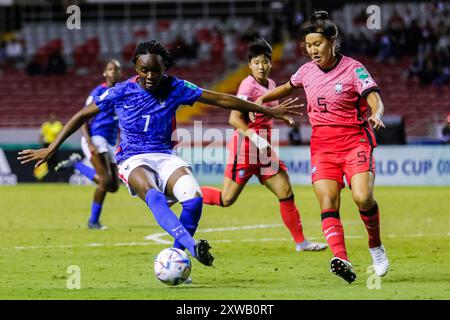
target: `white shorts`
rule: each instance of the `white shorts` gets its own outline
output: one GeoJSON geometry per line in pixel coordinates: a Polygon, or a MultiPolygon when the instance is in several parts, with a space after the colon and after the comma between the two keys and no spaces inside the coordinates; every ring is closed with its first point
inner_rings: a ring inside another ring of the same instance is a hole
{"type": "MultiPolygon", "coordinates": [[[[164,193],[167,182],[171,175],[180,167],[190,167],[189,164],[182,159],[175,155],[159,153],[147,153],[145,154],[135,155],[120,163],[118,167],[119,178],[125,183],[129,191],[132,196],[137,196],[135,192],[130,187],[128,183],[129,176],[134,169],[140,166],[145,166],[151,169],[153,174],[153,183],[160,192],[164,193]]],[[[176,199],[167,197],[170,202],[176,201],[176,199]]]]}
{"type": "MultiPolygon", "coordinates": [[[[94,144],[96,148],[98,153],[108,153],[110,158],[110,162],[112,163],[116,163],[115,158],[115,146],[109,144],[103,136],[95,135],[91,137],[92,144],[93,143],[94,144]]],[[[92,155],[89,149],[88,144],[84,135],[81,139],[81,144],[82,150],[86,158],[90,161],[92,156],[92,155]]]]}

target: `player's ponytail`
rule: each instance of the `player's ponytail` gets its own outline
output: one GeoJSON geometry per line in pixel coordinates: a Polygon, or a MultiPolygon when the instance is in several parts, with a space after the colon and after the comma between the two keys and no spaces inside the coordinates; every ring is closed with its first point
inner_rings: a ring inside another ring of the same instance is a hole
{"type": "Polygon", "coordinates": [[[301,41],[304,41],[305,36],[310,33],[320,33],[326,36],[330,40],[336,40],[338,36],[338,29],[335,23],[331,20],[330,20],[328,12],[324,11],[316,11],[310,18],[310,19],[305,22],[300,29],[301,41]]]}

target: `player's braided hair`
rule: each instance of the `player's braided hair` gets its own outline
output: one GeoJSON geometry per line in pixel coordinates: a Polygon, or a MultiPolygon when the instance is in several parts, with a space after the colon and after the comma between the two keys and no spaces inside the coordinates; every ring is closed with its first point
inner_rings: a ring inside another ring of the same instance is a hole
{"type": "Polygon", "coordinates": [[[140,55],[151,54],[155,54],[160,55],[163,60],[164,65],[166,70],[173,66],[173,60],[168,49],[161,43],[155,40],[150,40],[152,41],[147,41],[139,43],[136,48],[132,61],[135,65],[137,60],[140,55]]]}
{"type": "Polygon", "coordinates": [[[257,37],[249,44],[248,51],[248,60],[250,63],[251,59],[263,54],[264,55],[270,60],[272,59],[272,48],[270,44],[262,37],[257,37]]]}
{"type": "Polygon", "coordinates": [[[302,26],[300,30],[301,40],[304,41],[306,35],[310,33],[321,33],[325,35],[329,39],[335,40],[338,36],[338,29],[335,23],[329,19],[329,14],[325,11],[317,11],[312,15],[310,19],[305,22],[302,26]]]}

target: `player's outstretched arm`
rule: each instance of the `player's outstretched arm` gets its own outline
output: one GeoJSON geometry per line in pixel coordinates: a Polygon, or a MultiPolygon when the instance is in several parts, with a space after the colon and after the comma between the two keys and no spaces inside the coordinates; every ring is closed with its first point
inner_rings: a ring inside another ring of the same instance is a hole
{"type": "Polygon", "coordinates": [[[290,81],[283,85],[279,86],[260,97],[254,102],[260,105],[264,103],[270,102],[275,100],[279,100],[281,99],[289,96],[294,92],[295,88],[291,85],[290,81]]]}
{"type": "Polygon", "coordinates": [[[77,112],[67,123],[63,128],[54,141],[46,148],[35,150],[30,149],[24,150],[18,153],[20,157],[16,158],[21,161],[21,165],[30,162],[36,162],[35,167],[37,167],[48,160],[58,148],[64,141],[81,127],[81,125],[91,118],[91,117],[100,112],[99,109],[95,103],[91,103],[90,105],[77,112]]]}
{"type": "Polygon", "coordinates": [[[198,101],[207,104],[213,105],[227,109],[231,109],[243,112],[253,112],[262,113],[284,121],[290,125],[294,125],[294,121],[290,115],[303,115],[297,110],[304,105],[295,104],[298,99],[289,99],[280,104],[275,107],[270,108],[258,105],[254,103],[244,100],[232,95],[214,92],[212,91],[204,90],[198,101]]]}
{"type": "Polygon", "coordinates": [[[373,128],[377,130],[381,128],[385,128],[385,126],[381,118],[383,116],[384,112],[384,106],[378,93],[379,92],[371,91],[366,98],[366,99],[371,109],[371,111],[372,115],[369,117],[369,121],[373,124],[373,128]]]}

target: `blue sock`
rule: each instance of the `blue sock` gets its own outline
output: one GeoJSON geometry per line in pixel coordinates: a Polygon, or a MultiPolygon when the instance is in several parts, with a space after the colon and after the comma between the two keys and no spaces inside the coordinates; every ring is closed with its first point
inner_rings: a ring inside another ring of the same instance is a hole
{"type": "Polygon", "coordinates": [[[95,223],[99,222],[99,220],[102,208],[102,204],[101,204],[94,202],[92,203],[91,212],[91,216],[88,222],[95,223]]]}
{"type": "Polygon", "coordinates": [[[195,257],[195,241],[190,234],[178,219],[174,212],[169,208],[165,195],[157,190],[151,189],[146,194],[146,202],[148,206],[152,212],[158,224],[166,231],[186,248],[190,251],[191,255],[195,257]]]}
{"type": "Polygon", "coordinates": [[[81,161],[78,161],[73,167],[80,171],[80,173],[87,177],[88,178],[92,181],[93,181],[96,174],[96,171],[92,168],[86,165],[81,161]]]}
{"type": "MultiPolygon", "coordinates": [[[[203,197],[197,197],[183,202],[182,205],[183,209],[180,216],[180,221],[190,234],[192,236],[194,235],[197,228],[201,216],[203,203],[203,197]]],[[[177,239],[174,243],[174,247],[179,249],[184,250],[185,248],[177,239]]]]}

